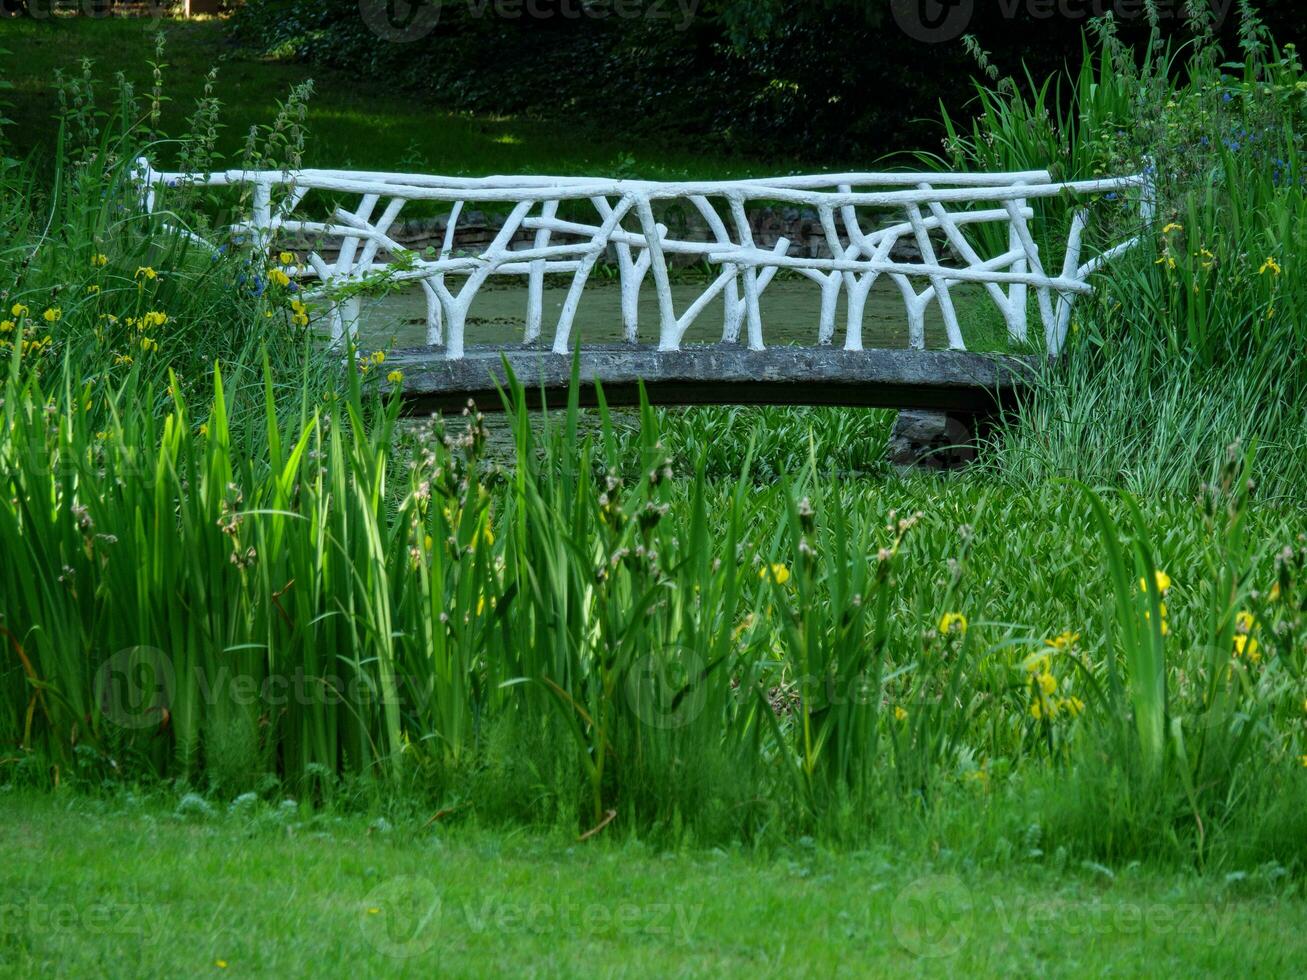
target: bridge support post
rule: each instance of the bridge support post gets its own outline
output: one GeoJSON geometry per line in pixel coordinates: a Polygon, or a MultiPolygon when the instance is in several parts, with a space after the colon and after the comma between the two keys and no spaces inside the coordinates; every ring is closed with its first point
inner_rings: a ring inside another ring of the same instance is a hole
{"type": "Polygon", "coordinates": [[[887,456],[892,465],[901,468],[917,468],[940,471],[958,469],[976,461],[982,441],[990,435],[997,420],[997,411],[986,413],[971,413],[930,410],[901,410],[896,420],[887,449],[887,456]]]}
{"type": "Polygon", "coordinates": [[[332,303],[330,309],[331,334],[333,346],[339,346],[357,338],[361,315],[361,300],[357,295],[332,303]]]}

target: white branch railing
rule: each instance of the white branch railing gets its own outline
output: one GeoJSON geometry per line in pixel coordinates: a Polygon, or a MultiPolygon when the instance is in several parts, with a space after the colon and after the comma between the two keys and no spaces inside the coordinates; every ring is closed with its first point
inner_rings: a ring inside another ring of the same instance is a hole
{"type": "Polygon", "coordinates": [[[1093,291],[1088,276],[1139,243],[1155,212],[1152,180],[1146,175],[1057,184],[1046,171],[1007,173],[867,173],[720,182],[668,182],[542,177],[451,178],[425,175],[315,170],[193,174],[157,172],[141,159],[135,172],[147,210],[156,211],[161,187],[235,187],[249,191],[249,216],[225,229],[265,250],[292,235],[316,242],[306,261],[285,271],[295,279],[319,281],[305,296],[328,301],[334,342],[354,333],[359,317],[358,291],[377,279],[420,285],[427,295],[427,341],[453,360],[463,357],[468,312],[479,290],[494,276],[527,277],[523,342],[538,343],[543,328],[545,276],[568,273],[572,282],[553,333],[552,350],[569,352],[579,303],[597,263],[610,254],[618,265],[625,339],[635,342],[639,335],[639,295],[645,279],[652,278],[658,303],[658,349],[679,350],[689,329],[719,296],[725,305],[722,340],[765,349],[761,298],[781,269],[815,282],[822,296],[817,343],[832,344],[841,293],[846,303],[844,349],[862,351],[866,300],[882,275],[895,283],[905,304],[909,346],[925,348],[927,308],[937,303],[951,349],[967,349],[952,292],[961,284],[981,284],[1001,313],[1012,341],[1027,343],[1031,289],[1049,353],[1062,351],[1076,298],[1093,291]],[[783,237],[769,249],[755,243],[748,207],[787,203],[812,210],[821,228],[822,257],[796,257],[783,237]],[[1137,209],[1137,234],[1082,261],[1089,209],[1084,199],[1099,195],[1131,202],[1137,209]],[[407,251],[390,233],[410,201],[449,205],[443,245],[425,256],[407,251]],[[1067,196],[1077,200],[1060,271],[1052,274],[1031,228],[1037,213],[1031,202],[1067,196]],[[464,255],[455,250],[459,221],[469,203],[509,207],[509,213],[490,243],[464,255]],[[704,262],[717,273],[683,312],[675,308],[668,265],[671,255],[704,262]],[[689,209],[700,217],[711,240],[674,238],[656,214],[673,203],[689,209]],[[296,216],[313,193],[356,202],[352,210],[336,206],[325,219],[296,216]],[[989,225],[988,241],[1006,241],[1006,249],[987,256],[966,234],[989,225]],[[920,259],[894,258],[901,241],[915,245],[920,259]]]}

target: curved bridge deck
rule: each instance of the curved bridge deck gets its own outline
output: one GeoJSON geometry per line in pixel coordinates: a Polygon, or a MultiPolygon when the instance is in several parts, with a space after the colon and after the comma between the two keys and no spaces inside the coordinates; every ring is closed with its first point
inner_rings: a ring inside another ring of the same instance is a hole
{"type": "MultiPolygon", "coordinates": [[[[961,415],[985,416],[1009,403],[1032,375],[1038,358],[954,351],[884,350],[847,351],[832,347],[778,347],[756,352],[735,344],[691,347],[663,352],[652,346],[617,344],[582,348],[579,367],[581,404],[594,405],[596,378],[610,406],[638,405],[640,381],[654,404],[759,404],[927,409],[961,415]]],[[[408,413],[458,409],[472,399],[482,411],[499,411],[503,406],[496,386],[507,383],[506,362],[535,407],[544,399],[551,407],[566,404],[575,358],[539,346],[512,347],[468,347],[461,359],[446,359],[443,349],[427,347],[394,351],[386,361],[404,373],[403,395],[408,413]]]]}

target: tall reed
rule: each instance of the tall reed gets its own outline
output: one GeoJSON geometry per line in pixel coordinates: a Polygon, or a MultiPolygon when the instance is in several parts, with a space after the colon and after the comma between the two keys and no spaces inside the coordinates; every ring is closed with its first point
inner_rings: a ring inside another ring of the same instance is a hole
{"type": "MultiPolygon", "coordinates": [[[[968,126],[946,117],[947,145],[955,166],[1000,169],[1046,167],[1069,179],[1149,169],[1158,183],[1160,212],[1155,226],[1144,230],[1148,245],[1101,277],[1099,298],[1077,311],[1069,350],[1000,440],[1000,463],[1009,475],[1034,481],[1059,473],[1101,483],[1123,482],[1138,492],[1191,491],[1216,479],[1228,444],[1258,445],[1264,493],[1293,495],[1307,477],[1307,376],[1299,353],[1307,341],[1307,293],[1301,288],[1307,256],[1307,180],[1303,168],[1303,125],[1307,115],[1307,86],[1295,45],[1277,46],[1267,35],[1252,4],[1239,5],[1242,62],[1226,63],[1206,23],[1195,23],[1195,40],[1179,51],[1162,43],[1158,31],[1140,52],[1119,41],[1111,17],[1098,22],[1096,48],[1087,43],[1081,68],[1060,79],[978,88],[978,115],[968,126]]],[[[1045,222],[1065,222],[1070,215],[1056,203],[1041,216],[1045,222]]],[[[1108,222],[1103,241],[1140,230],[1108,222]]]]}

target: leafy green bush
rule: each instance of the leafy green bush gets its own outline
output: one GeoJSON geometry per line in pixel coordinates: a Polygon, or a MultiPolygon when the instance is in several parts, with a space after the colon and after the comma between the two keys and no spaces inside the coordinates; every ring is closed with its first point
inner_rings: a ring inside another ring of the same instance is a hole
{"type": "MultiPolygon", "coordinates": [[[[279,387],[286,378],[296,392],[306,370],[322,377],[322,359],[316,356],[290,285],[276,286],[269,259],[236,242],[225,242],[216,253],[195,241],[225,222],[200,189],[173,189],[155,214],[145,214],[134,172],[138,157],[155,154],[161,138],[157,131],[166,68],[161,36],[155,54],[155,81],[146,107],[121,77],[111,107],[104,109],[89,61],[78,76],[61,79],[58,152],[48,173],[43,166],[12,167],[0,176],[0,220],[10,233],[0,252],[0,353],[21,354],[19,378],[32,374],[43,384],[69,386],[92,405],[101,424],[130,407],[165,413],[175,393],[207,403],[215,363],[227,364],[229,389],[238,392],[233,408],[243,417],[250,383],[258,404],[262,402],[261,364],[268,359],[279,387]]],[[[294,128],[306,92],[292,92],[273,125],[250,133],[246,162],[292,160],[304,136],[294,128]]],[[[211,75],[205,97],[197,104],[188,133],[177,142],[183,162],[199,168],[213,163],[220,104],[212,92],[216,75],[211,75]]]]}
{"type": "MultiPolygon", "coordinates": [[[[539,0],[527,7],[505,4],[503,17],[494,2],[432,1],[440,16],[427,32],[397,44],[369,27],[366,10],[375,24],[392,7],[379,0],[299,0],[246,0],[232,20],[233,35],[254,49],[382,79],[430,99],[435,105],[489,115],[538,116],[610,132],[616,119],[626,136],[669,136],[719,152],[724,149],[782,165],[864,169],[891,152],[908,152],[936,142],[939,103],[958,113],[966,110],[968,61],[960,45],[924,42],[904,31],[899,20],[914,4],[873,0],[703,0],[689,5],[662,1],[586,4],[587,17],[561,16],[583,5],[539,0]]],[[[1090,4],[1061,5],[1053,18],[1025,4],[971,4],[971,27],[1008,63],[1026,62],[1037,77],[1056,71],[1079,54],[1082,21],[1073,12],[1090,4]]],[[[1303,8],[1291,0],[1266,0],[1267,14],[1286,38],[1307,30],[1303,8]]],[[[414,7],[394,7],[395,22],[403,26],[414,7]]],[[[1185,25],[1170,18],[1163,22],[1179,39],[1185,25]]]]}
{"type": "Polygon", "coordinates": [[[1307,481],[1307,367],[1299,354],[1307,342],[1307,294],[1301,286],[1307,265],[1307,179],[1303,166],[1307,89],[1298,52],[1292,44],[1280,48],[1269,38],[1250,4],[1241,4],[1243,62],[1223,64],[1213,37],[1202,28],[1182,59],[1156,35],[1141,55],[1120,44],[1110,19],[1100,24],[1101,48],[1068,80],[1070,107],[1063,111],[1051,82],[1022,88],[1009,79],[979,90],[980,112],[968,131],[948,120],[951,161],[961,167],[998,168],[1052,165],[1070,179],[1150,168],[1159,183],[1159,220],[1147,233],[1147,246],[1102,278],[1097,301],[1080,309],[1067,355],[1022,412],[1022,422],[1006,433],[1002,461],[1009,472],[1038,480],[1057,472],[1103,482],[1123,481],[1139,491],[1191,490],[1215,478],[1229,444],[1257,445],[1263,492],[1293,494],[1307,481]]]}

